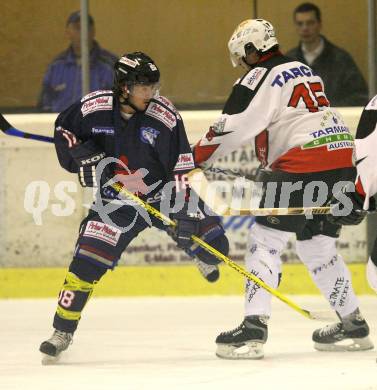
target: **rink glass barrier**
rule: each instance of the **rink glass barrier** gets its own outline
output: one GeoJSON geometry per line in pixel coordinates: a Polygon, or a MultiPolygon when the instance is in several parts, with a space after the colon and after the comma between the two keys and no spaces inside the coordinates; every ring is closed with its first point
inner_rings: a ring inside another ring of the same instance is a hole
{"type": "MultiPolygon", "coordinates": [[[[57,293],[66,268],[70,263],[79,225],[91,202],[91,190],[81,188],[75,176],[65,171],[59,166],[53,145],[7,136],[0,134],[0,209],[2,220],[0,227],[0,297],[23,296],[52,296],[57,293]]],[[[220,282],[211,285],[203,279],[187,257],[166,234],[155,229],[148,229],[133,241],[120,260],[118,270],[106,276],[106,280],[98,286],[97,293],[101,295],[169,295],[236,294],[243,292],[243,279],[239,274],[225,266],[221,267],[222,277],[220,282]]],[[[339,252],[351,266],[356,290],[360,292],[368,292],[364,276],[364,265],[367,258],[366,222],[358,226],[343,228],[338,244],[339,252]]],[[[282,288],[286,293],[316,293],[316,289],[303,266],[298,262],[293,239],[282,255],[285,271],[282,288]]],[[[230,256],[233,260],[242,262],[246,246],[248,228],[252,222],[252,217],[224,217],[224,223],[231,245],[230,256]]],[[[56,114],[23,114],[19,115],[6,115],[7,120],[18,129],[33,133],[51,136],[56,114]]],[[[182,111],[182,115],[190,142],[196,142],[206,131],[219,115],[220,111],[182,111]]],[[[258,165],[252,143],[217,162],[216,167],[227,169],[240,169],[252,174],[258,165]]],[[[354,134],[362,108],[344,108],[339,109],[350,129],[354,134]]],[[[221,183],[224,176],[217,176],[221,183]]]]}

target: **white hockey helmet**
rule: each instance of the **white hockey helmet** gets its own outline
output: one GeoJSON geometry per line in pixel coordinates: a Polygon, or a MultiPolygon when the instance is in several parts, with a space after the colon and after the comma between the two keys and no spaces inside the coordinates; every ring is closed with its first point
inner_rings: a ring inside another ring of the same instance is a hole
{"type": "Polygon", "coordinates": [[[232,35],[228,43],[228,47],[231,61],[234,67],[241,65],[242,58],[246,56],[245,46],[251,44],[257,51],[264,52],[278,44],[272,24],[265,20],[261,19],[249,19],[240,23],[232,35]]]}

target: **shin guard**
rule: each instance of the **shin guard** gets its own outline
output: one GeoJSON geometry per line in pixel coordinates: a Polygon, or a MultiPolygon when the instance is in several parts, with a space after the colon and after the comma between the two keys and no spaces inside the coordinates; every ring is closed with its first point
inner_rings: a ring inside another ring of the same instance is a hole
{"type": "MultiPolygon", "coordinates": [[[[281,252],[285,247],[291,233],[277,230],[255,223],[251,228],[249,236],[247,252],[245,258],[246,269],[251,273],[263,281],[272,288],[277,288],[281,277],[281,261],[280,256],[281,252]]],[[[245,316],[271,316],[271,294],[254,282],[250,280],[246,280],[245,297],[245,316]]]]}
{"type": "Polygon", "coordinates": [[[74,333],[81,317],[81,313],[87,302],[92,294],[95,282],[92,283],[82,280],[72,272],[68,272],[63,285],[62,289],[59,294],[58,305],[54,318],[53,327],[58,330],[70,333],[74,333]]]}
{"type": "Polygon", "coordinates": [[[310,272],[313,280],[323,295],[328,301],[333,309],[342,317],[354,312],[358,307],[358,301],[352,286],[351,276],[349,271],[341,256],[337,252],[335,244],[336,239],[325,235],[317,235],[310,239],[296,242],[296,247],[297,253],[310,272]]]}

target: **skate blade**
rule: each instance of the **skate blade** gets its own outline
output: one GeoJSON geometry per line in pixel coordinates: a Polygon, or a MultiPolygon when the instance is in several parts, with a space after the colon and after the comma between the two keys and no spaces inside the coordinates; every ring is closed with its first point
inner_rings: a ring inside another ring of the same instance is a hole
{"type": "Polygon", "coordinates": [[[245,359],[256,360],[264,358],[263,343],[259,342],[246,342],[241,345],[217,344],[216,356],[220,358],[227,359],[245,359]]]}
{"type": "Polygon", "coordinates": [[[346,339],[333,344],[315,343],[314,348],[319,351],[341,352],[345,352],[360,351],[369,350],[374,348],[373,344],[369,337],[363,338],[346,339]]]}
{"type": "Polygon", "coordinates": [[[197,268],[200,273],[208,282],[212,283],[216,282],[219,278],[220,274],[219,275],[219,270],[217,265],[213,265],[207,264],[196,258],[194,258],[194,262],[197,267],[197,268]]]}
{"type": "Polygon", "coordinates": [[[42,353],[42,359],[41,361],[42,365],[54,365],[58,363],[60,359],[60,355],[56,356],[53,356],[42,353]]]}

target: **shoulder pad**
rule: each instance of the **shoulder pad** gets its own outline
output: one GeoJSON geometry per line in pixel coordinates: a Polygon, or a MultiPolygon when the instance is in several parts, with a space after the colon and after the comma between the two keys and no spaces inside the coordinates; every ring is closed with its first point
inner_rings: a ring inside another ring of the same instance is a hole
{"type": "Polygon", "coordinates": [[[94,97],[95,97],[103,95],[112,95],[113,93],[113,91],[111,90],[98,90],[93,92],[92,92],[88,94],[81,98],[81,102],[83,102],[94,97]]]}
{"type": "Polygon", "coordinates": [[[365,110],[377,110],[377,95],[375,95],[369,102],[365,108],[365,110]]]}
{"type": "Polygon", "coordinates": [[[85,96],[81,99],[81,110],[83,117],[91,113],[96,111],[111,110],[113,109],[113,92],[105,90],[103,91],[96,91],[89,94],[85,96]]]}
{"type": "Polygon", "coordinates": [[[162,123],[171,130],[175,128],[177,124],[177,120],[182,120],[178,112],[172,103],[166,98],[160,95],[158,98],[151,100],[151,101],[145,113],[147,115],[156,119],[162,123]]]}
{"type": "Polygon", "coordinates": [[[239,84],[242,79],[243,78],[239,78],[234,82],[233,86],[237,85],[238,84],[239,84]]]}
{"type": "Polygon", "coordinates": [[[160,95],[159,97],[154,100],[161,102],[164,106],[165,106],[175,113],[179,115],[179,114],[173,103],[167,98],[165,97],[160,95]]]}
{"type": "Polygon", "coordinates": [[[263,67],[256,67],[248,72],[242,79],[239,84],[242,85],[254,91],[259,84],[263,78],[263,77],[268,70],[267,68],[263,67]]]}

